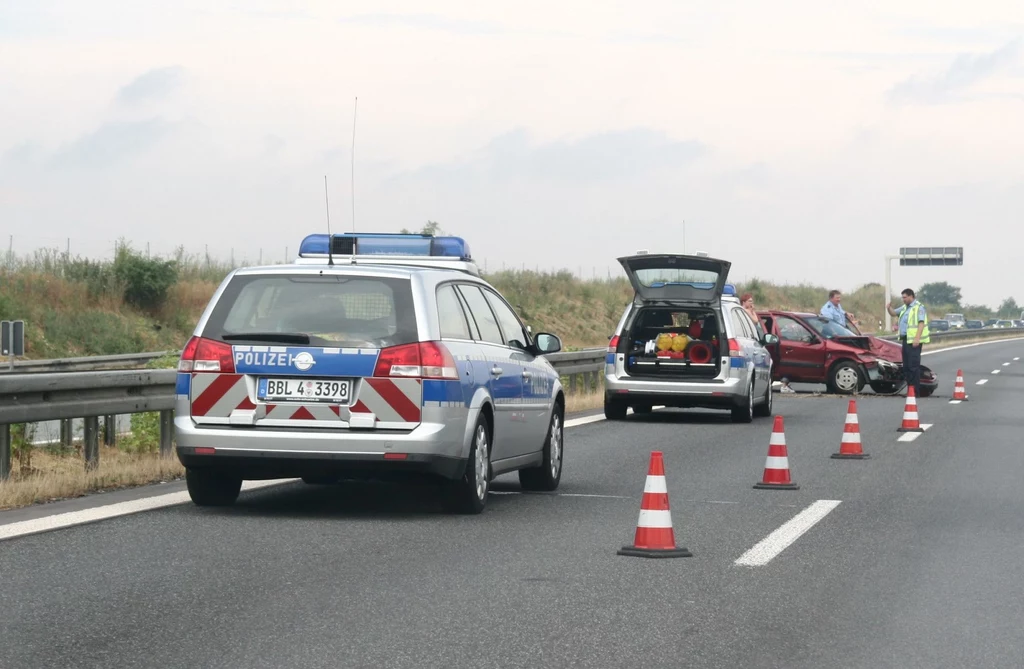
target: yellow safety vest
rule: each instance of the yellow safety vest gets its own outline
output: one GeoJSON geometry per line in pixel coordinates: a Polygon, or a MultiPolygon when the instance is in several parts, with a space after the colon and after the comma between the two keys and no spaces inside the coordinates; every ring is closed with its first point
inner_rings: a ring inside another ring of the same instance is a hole
{"type": "MultiPolygon", "coordinates": [[[[907,342],[912,343],[916,336],[919,325],[918,312],[919,314],[920,303],[916,301],[909,307],[910,312],[907,321],[907,342]]],[[[919,342],[923,344],[930,342],[930,332],[928,324],[928,316],[926,311],[923,326],[919,342]]],[[[905,304],[900,311],[900,317],[908,308],[905,304]]]]}

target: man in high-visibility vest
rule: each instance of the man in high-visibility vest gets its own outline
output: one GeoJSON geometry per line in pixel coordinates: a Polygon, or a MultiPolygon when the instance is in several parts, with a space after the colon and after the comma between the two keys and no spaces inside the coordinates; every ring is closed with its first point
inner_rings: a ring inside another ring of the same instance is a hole
{"type": "Polygon", "coordinates": [[[890,315],[899,317],[898,333],[902,348],[902,353],[904,374],[908,387],[913,387],[916,396],[920,397],[920,368],[922,345],[930,342],[930,334],[928,324],[928,318],[925,307],[916,299],[915,291],[908,288],[902,291],[901,295],[904,304],[898,310],[894,310],[889,302],[886,303],[886,308],[890,315]]]}

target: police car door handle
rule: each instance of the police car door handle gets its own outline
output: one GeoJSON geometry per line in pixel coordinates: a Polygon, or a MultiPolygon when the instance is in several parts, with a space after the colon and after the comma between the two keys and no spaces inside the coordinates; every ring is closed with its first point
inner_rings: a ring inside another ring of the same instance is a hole
{"type": "Polygon", "coordinates": [[[496,366],[491,368],[491,374],[494,376],[499,376],[503,374],[503,369],[499,367],[496,366]]]}
{"type": "Polygon", "coordinates": [[[527,379],[528,379],[532,378],[532,374],[530,371],[524,370],[522,373],[522,378],[527,379]]]}

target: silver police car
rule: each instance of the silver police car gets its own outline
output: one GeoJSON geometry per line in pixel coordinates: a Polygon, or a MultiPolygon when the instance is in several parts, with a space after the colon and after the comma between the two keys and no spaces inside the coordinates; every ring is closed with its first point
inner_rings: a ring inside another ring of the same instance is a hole
{"type": "Polygon", "coordinates": [[[420,235],[350,233],[306,236],[294,265],[238,269],[223,281],[203,314],[179,361],[176,395],[176,455],[185,467],[190,498],[198,505],[227,505],[236,501],[243,479],[301,478],[310,485],[355,478],[432,478],[441,482],[449,510],[477,514],[485,508],[490,480],[515,470],[524,489],[555,490],[562,473],[564,396],[558,373],[544,356],[561,350],[560,338],[544,332],[533,337],[504,299],[479,274],[463,238],[420,235]]]}
{"type": "Polygon", "coordinates": [[[752,422],[754,415],[771,416],[773,403],[770,346],[778,341],[774,335],[764,333],[742,308],[732,286],[726,283],[731,263],[702,255],[640,254],[619,259],[635,290],[634,300],[626,308],[609,343],[605,367],[605,416],[611,420],[622,420],[629,409],[638,414],[648,413],[655,407],[730,409],[734,422],[752,422]]]}

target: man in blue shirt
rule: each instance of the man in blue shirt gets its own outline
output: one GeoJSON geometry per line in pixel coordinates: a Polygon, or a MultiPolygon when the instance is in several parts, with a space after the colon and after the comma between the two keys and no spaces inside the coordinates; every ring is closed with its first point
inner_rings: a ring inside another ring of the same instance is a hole
{"type": "Polygon", "coordinates": [[[925,308],[916,298],[915,292],[908,288],[902,291],[901,295],[904,305],[898,310],[893,309],[891,305],[887,300],[886,308],[890,315],[899,317],[898,333],[902,348],[904,374],[908,387],[914,387],[915,396],[920,397],[920,367],[921,355],[923,344],[930,343],[930,334],[928,324],[928,318],[925,308]]]}
{"type": "Polygon", "coordinates": [[[854,324],[857,322],[853,313],[844,311],[840,304],[841,298],[841,292],[838,290],[831,290],[829,294],[829,301],[825,303],[821,309],[819,315],[824,318],[829,319],[844,327],[847,327],[847,319],[854,324]]]}

